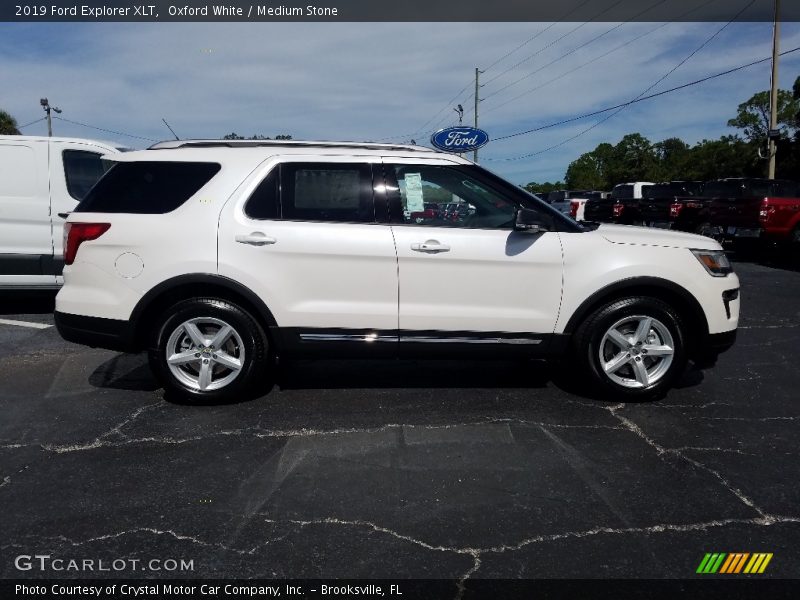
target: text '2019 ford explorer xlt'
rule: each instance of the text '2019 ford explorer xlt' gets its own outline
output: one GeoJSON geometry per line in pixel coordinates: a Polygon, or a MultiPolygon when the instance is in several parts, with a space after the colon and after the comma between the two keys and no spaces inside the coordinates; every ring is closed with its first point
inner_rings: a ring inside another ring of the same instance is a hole
{"type": "Polygon", "coordinates": [[[151,366],[166,388],[196,402],[233,400],[252,393],[273,367],[275,357],[563,357],[569,369],[593,382],[595,388],[622,399],[650,397],[664,392],[681,374],[689,358],[707,364],[734,342],[739,312],[739,282],[717,241],[697,235],[614,225],[581,225],[515,186],[464,159],[420,147],[353,143],[180,141],[115,156],[116,163],[67,219],[65,283],[56,300],[56,324],[66,340],[125,351],[148,350],[151,366]],[[411,215],[427,211],[431,216],[418,220],[411,215]],[[466,210],[447,211],[454,204],[466,210]]]}

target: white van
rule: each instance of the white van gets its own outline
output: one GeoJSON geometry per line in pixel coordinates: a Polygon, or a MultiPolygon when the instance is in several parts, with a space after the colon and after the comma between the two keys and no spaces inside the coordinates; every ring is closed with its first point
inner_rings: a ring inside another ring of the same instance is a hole
{"type": "Polygon", "coordinates": [[[102,155],[118,152],[112,145],[91,140],[9,135],[2,135],[0,139],[0,290],[56,288],[62,284],[63,250],[63,218],[58,214],[70,212],[112,163],[101,159],[102,155]]]}

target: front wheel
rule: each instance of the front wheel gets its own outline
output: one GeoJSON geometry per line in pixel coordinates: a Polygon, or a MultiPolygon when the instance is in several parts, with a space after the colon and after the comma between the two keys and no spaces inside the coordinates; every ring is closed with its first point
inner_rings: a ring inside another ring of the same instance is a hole
{"type": "Polygon", "coordinates": [[[612,302],[598,309],[584,321],[576,333],[573,352],[577,365],[591,381],[595,390],[603,396],[623,400],[645,400],[661,396],[683,372],[687,362],[684,327],[679,315],[666,303],[651,297],[631,297],[612,302]]]}
{"type": "Polygon", "coordinates": [[[246,311],[229,301],[213,298],[198,298],[180,302],[166,311],[155,334],[149,357],[151,368],[167,391],[193,404],[231,402],[246,399],[255,391],[265,369],[268,346],[267,338],[260,326],[246,311]]]}

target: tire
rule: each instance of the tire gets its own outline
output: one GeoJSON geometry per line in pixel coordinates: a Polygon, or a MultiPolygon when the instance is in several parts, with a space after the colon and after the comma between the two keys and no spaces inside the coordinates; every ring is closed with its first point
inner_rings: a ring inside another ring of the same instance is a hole
{"type": "Polygon", "coordinates": [[[664,302],[650,297],[630,297],[611,302],[597,309],[580,326],[574,335],[572,360],[591,384],[591,390],[604,398],[625,401],[649,400],[661,397],[684,372],[687,362],[686,336],[684,324],[677,312],[664,302]]]}
{"type": "Polygon", "coordinates": [[[163,386],[166,392],[190,404],[230,403],[251,398],[267,374],[269,344],[264,331],[252,316],[240,307],[226,300],[214,298],[197,298],[179,302],[165,312],[155,330],[148,358],[151,368],[163,386]]]}

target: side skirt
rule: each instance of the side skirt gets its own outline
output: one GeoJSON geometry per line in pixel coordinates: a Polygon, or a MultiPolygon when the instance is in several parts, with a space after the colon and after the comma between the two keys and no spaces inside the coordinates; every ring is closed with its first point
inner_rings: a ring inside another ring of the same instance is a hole
{"type": "Polygon", "coordinates": [[[272,328],[273,338],[277,340],[284,356],[291,358],[457,358],[461,357],[478,358],[544,358],[560,354],[566,349],[568,336],[556,334],[539,334],[510,332],[371,330],[308,328],[272,328]]]}

